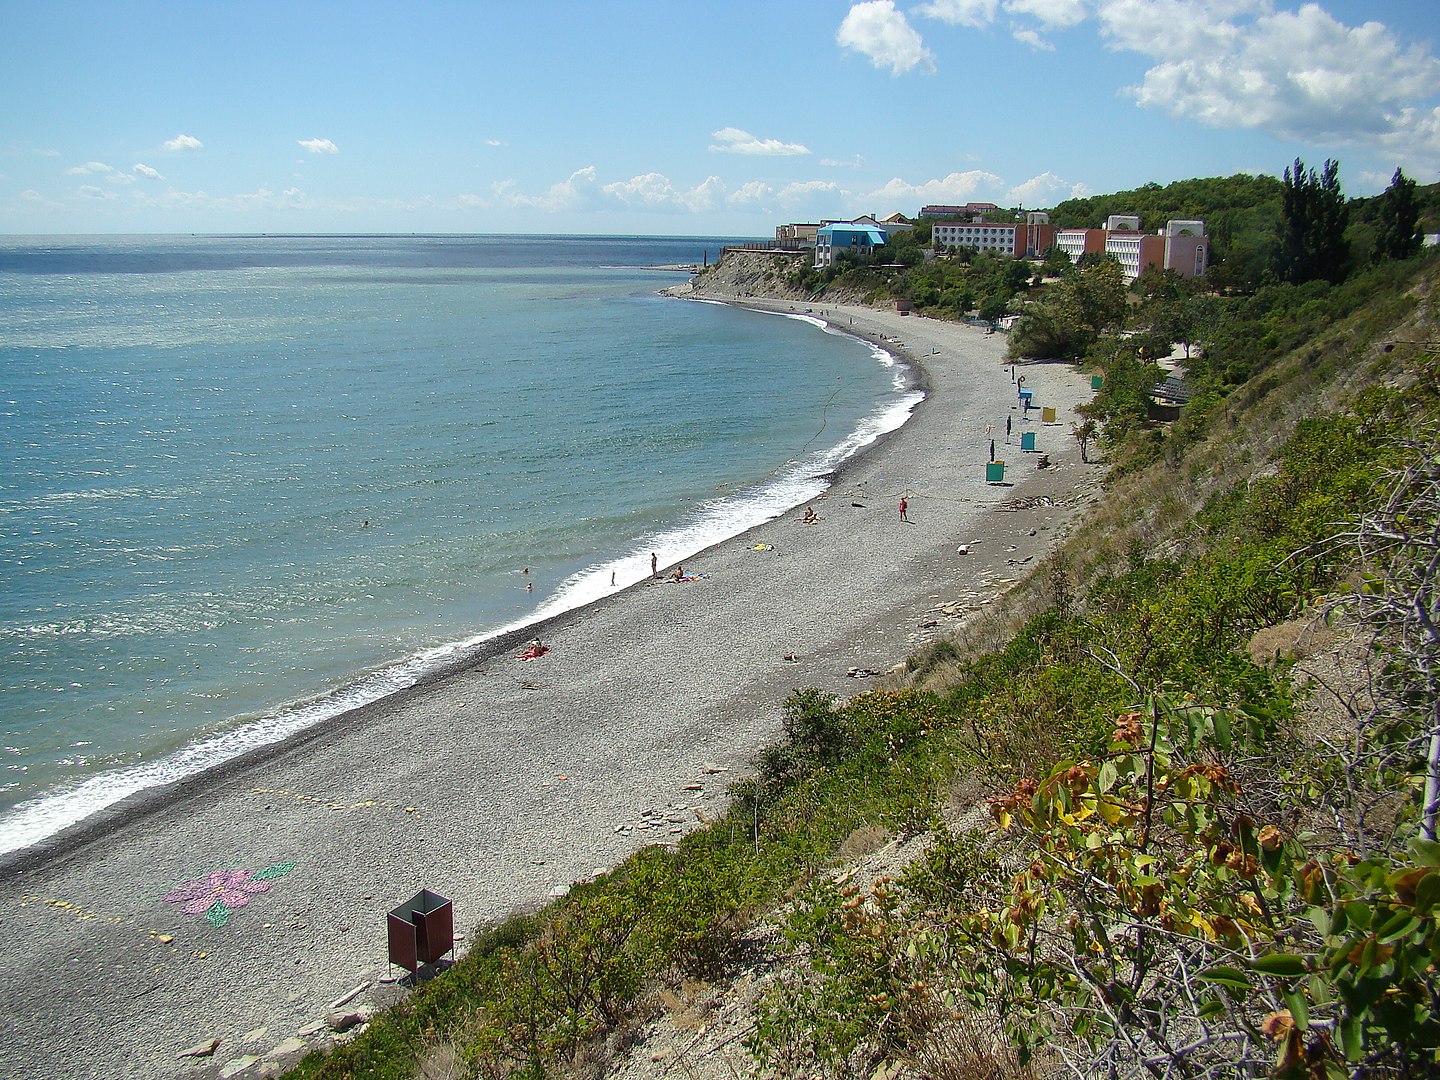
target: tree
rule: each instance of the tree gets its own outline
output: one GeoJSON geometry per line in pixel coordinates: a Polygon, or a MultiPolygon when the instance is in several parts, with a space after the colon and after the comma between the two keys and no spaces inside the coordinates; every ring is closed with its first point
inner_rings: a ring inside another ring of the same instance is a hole
{"type": "Polygon", "coordinates": [[[1012,357],[1081,358],[1104,331],[1122,329],[1129,309],[1127,289],[1121,268],[1114,259],[1104,259],[1088,267],[1074,271],[1050,287],[1039,302],[1027,306],[1010,339],[1009,353],[1012,357]]]}
{"type": "Polygon", "coordinates": [[[1397,167],[1390,185],[1380,198],[1379,217],[1372,258],[1376,261],[1410,258],[1419,252],[1423,239],[1418,229],[1419,207],[1416,197],[1416,182],[1406,177],[1401,169],[1397,167]]]}
{"type": "Polygon", "coordinates": [[[1073,268],[1073,262],[1069,254],[1057,246],[1053,246],[1045,252],[1042,268],[1044,275],[1051,277],[1057,277],[1073,268]]]}
{"type": "Polygon", "coordinates": [[[1338,180],[1338,161],[1327,159],[1320,174],[1306,168],[1298,157],[1292,167],[1286,167],[1283,180],[1281,232],[1277,274],[1283,280],[1296,285],[1320,278],[1336,285],[1345,279],[1348,268],[1348,245],[1344,235],[1348,219],[1348,210],[1338,180]]]}

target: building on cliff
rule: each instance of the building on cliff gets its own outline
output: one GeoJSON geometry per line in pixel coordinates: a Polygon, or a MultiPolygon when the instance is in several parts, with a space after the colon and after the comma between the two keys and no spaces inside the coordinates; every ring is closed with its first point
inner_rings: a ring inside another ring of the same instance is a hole
{"type": "Polygon", "coordinates": [[[837,257],[846,250],[858,255],[870,255],[876,247],[885,245],[894,234],[911,230],[914,226],[898,214],[893,214],[880,221],[873,216],[864,216],[848,221],[825,221],[816,233],[814,267],[821,268],[833,265],[837,257]]]}
{"type": "Polygon", "coordinates": [[[814,267],[821,268],[833,265],[840,255],[847,251],[857,255],[870,255],[877,246],[883,246],[887,241],[887,233],[877,226],[848,223],[835,223],[823,226],[817,232],[814,267]]]}
{"type": "Polygon", "coordinates": [[[998,212],[1000,208],[996,204],[985,202],[970,202],[962,206],[948,205],[927,205],[920,208],[919,217],[925,219],[962,218],[972,221],[982,218],[986,215],[998,212]]]}
{"type": "Polygon", "coordinates": [[[937,253],[951,249],[966,248],[1019,258],[1040,258],[1055,244],[1056,228],[1049,223],[1048,213],[1037,211],[1026,213],[1024,222],[1001,223],[980,221],[968,222],[938,222],[932,225],[932,246],[937,253]]]}
{"type": "Polygon", "coordinates": [[[1153,235],[1141,232],[1139,216],[1130,215],[1111,215],[1103,229],[1061,229],[1056,234],[1054,244],[1076,262],[1084,254],[1108,255],[1120,262],[1126,281],[1132,281],[1147,269],[1172,270],[1186,277],[1202,277],[1208,268],[1209,245],[1204,220],[1171,219],[1163,229],[1153,235]]]}

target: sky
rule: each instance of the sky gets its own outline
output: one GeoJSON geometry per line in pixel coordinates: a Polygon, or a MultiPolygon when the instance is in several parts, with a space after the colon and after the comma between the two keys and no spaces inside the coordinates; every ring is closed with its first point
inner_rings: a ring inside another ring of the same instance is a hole
{"type": "Polygon", "coordinates": [[[1440,7],[1436,0],[512,0],[374,2],[370,0],[0,0],[0,233],[519,233],[768,237],[778,223],[917,212],[922,204],[977,201],[1044,209],[1066,198],[1194,177],[1281,172],[1297,158],[1314,168],[1335,157],[1347,195],[1379,193],[1399,166],[1420,183],[1440,181],[1440,7]]]}

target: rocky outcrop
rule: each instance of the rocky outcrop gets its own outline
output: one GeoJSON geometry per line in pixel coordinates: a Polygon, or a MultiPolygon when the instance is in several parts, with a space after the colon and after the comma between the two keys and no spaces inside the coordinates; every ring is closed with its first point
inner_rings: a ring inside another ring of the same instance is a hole
{"type": "MultiPolygon", "coordinates": [[[[799,252],[726,248],[717,262],[703,269],[688,282],[665,290],[670,295],[729,301],[751,299],[763,299],[810,303],[821,299],[821,293],[798,287],[796,281],[800,271],[810,266],[814,256],[813,249],[799,252]]],[[[855,292],[832,285],[822,290],[824,301],[831,303],[863,303],[864,299],[855,292]]]]}

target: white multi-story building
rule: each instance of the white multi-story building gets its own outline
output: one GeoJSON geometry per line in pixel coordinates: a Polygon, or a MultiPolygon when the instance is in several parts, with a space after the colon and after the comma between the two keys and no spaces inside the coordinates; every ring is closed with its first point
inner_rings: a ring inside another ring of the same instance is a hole
{"type": "Polygon", "coordinates": [[[953,248],[971,248],[978,252],[987,252],[1015,257],[1039,257],[1054,243],[1054,229],[1049,224],[1048,214],[1039,211],[1027,213],[1025,223],[967,222],[940,222],[932,225],[932,246],[938,253],[953,248]]]}

